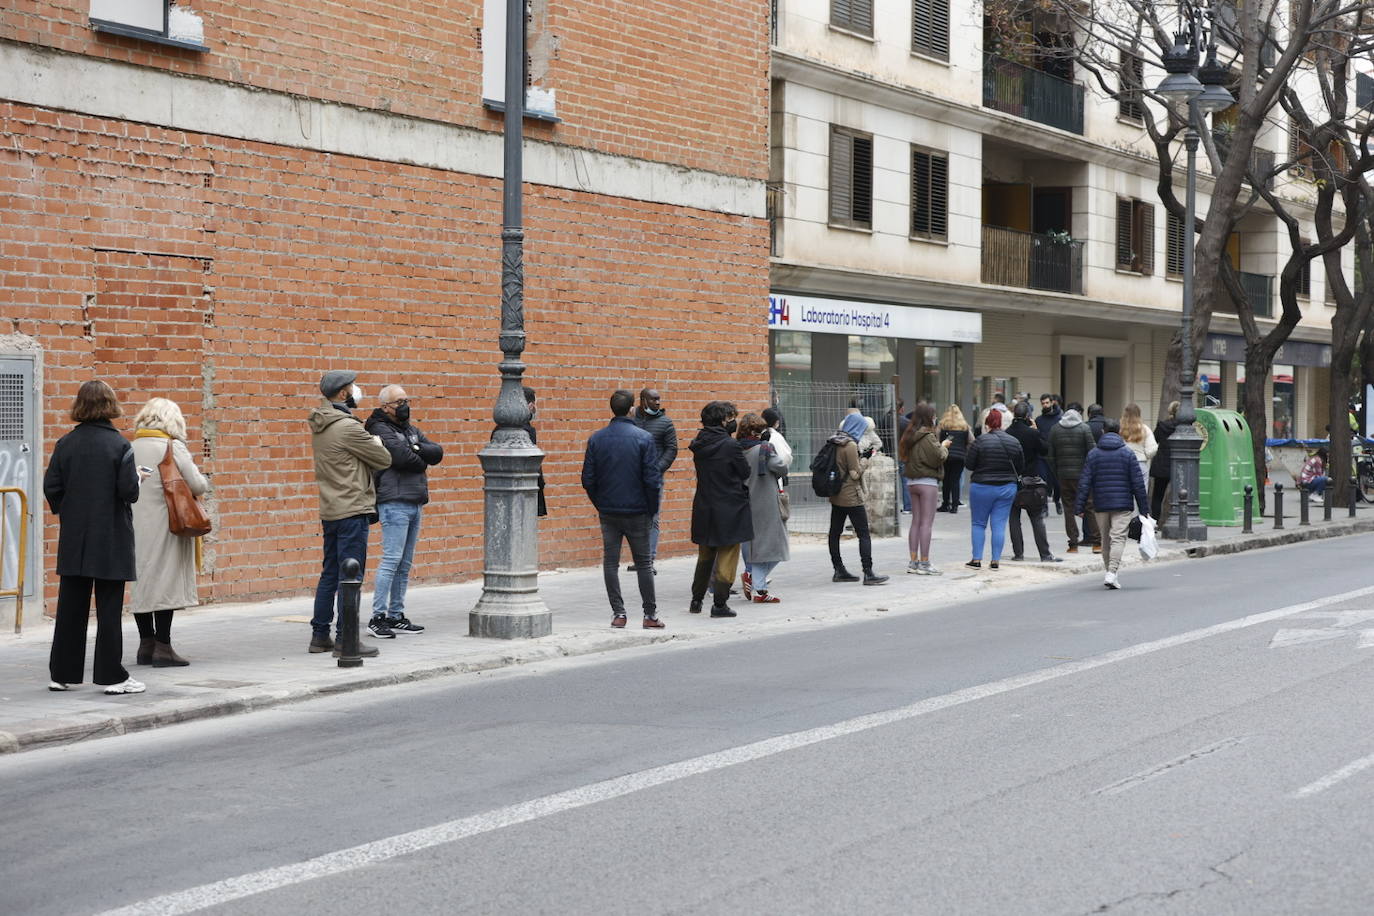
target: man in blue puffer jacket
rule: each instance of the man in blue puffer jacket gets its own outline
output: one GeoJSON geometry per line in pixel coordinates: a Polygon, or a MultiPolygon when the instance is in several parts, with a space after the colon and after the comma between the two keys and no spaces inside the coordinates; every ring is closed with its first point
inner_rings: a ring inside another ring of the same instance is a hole
{"type": "Polygon", "coordinates": [[[1104,585],[1109,589],[1120,589],[1118,571],[1125,548],[1127,533],[1134,508],[1143,517],[1148,516],[1148,498],[1143,475],[1139,463],[1120,435],[1119,421],[1109,418],[1104,421],[1104,432],[1096,447],[1090,451],[1085,462],[1077,493],[1075,514],[1083,515],[1088,497],[1092,499],[1097,523],[1102,539],[1102,558],[1105,570],[1104,585]]]}
{"type": "Polygon", "coordinates": [[[626,624],[626,615],[620,587],[618,567],[622,540],[628,540],[636,569],[643,610],[643,628],[659,629],[665,626],[657,619],[653,568],[650,558],[650,527],[660,504],[662,477],[658,464],[658,449],[651,434],[637,427],[628,415],[634,400],[632,393],[621,388],[609,398],[613,417],[606,427],[592,434],[587,443],[581,477],[582,484],[598,513],[603,540],[603,568],[605,584],[613,615],[612,627],[623,628],[626,624]]]}

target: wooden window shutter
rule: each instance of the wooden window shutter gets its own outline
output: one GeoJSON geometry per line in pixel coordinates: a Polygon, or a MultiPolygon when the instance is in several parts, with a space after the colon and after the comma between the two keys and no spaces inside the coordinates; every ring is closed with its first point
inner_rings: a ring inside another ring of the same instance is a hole
{"type": "Polygon", "coordinates": [[[853,219],[852,192],[852,138],[847,134],[832,127],[830,139],[830,222],[840,224],[849,224],[853,219]]]}
{"type": "Polygon", "coordinates": [[[947,237],[948,213],[948,160],[946,156],[926,151],[912,150],[912,236],[943,239],[947,237]]]}
{"type": "Polygon", "coordinates": [[[930,201],[930,214],[931,236],[945,239],[948,234],[948,156],[931,156],[930,201]]]}
{"type": "Polygon", "coordinates": [[[870,137],[852,136],[852,171],[851,194],[852,220],[855,224],[866,228],[871,227],[873,182],[873,142],[870,137]]]}
{"type": "Polygon", "coordinates": [[[1183,270],[1185,235],[1183,225],[1183,220],[1170,213],[1167,215],[1166,232],[1166,275],[1177,277],[1182,276],[1183,270]]]}
{"type": "Polygon", "coordinates": [[[873,0],[851,0],[853,11],[853,22],[852,29],[866,35],[872,35],[873,19],[873,0]]]}
{"type": "Polygon", "coordinates": [[[913,0],[913,21],[912,50],[924,53],[947,60],[949,53],[949,0],[913,0]]]}
{"type": "Polygon", "coordinates": [[[1132,223],[1132,202],[1128,199],[1117,198],[1116,207],[1117,233],[1116,242],[1116,264],[1118,268],[1129,270],[1133,268],[1132,223]]]}
{"type": "Polygon", "coordinates": [[[913,149],[911,159],[911,235],[928,237],[931,233],[930,220],[930,154],[913,149]]]}
{"type": "Polygon", "coordinates": [[[1123,50],[1120,59],[1121,64],[1119,82],[1119,115],[1130,120],[1143,121],[1145,113],[1144,105],[1140,100],[1144,74],[1144,64],[1141,58],[1123,50]],[[1129,71],[1131,75],[1130,80],[1125,76],[1129,71]]]}
{"type": "Polygon", "coordinates": [[[1154,249],[1154,205],[1136,201],[1135,206],[1139,214],[1139,229],[1136,240],[1140,272],[1145,275],[1153,275],[1155,254],[1154,249]]]}

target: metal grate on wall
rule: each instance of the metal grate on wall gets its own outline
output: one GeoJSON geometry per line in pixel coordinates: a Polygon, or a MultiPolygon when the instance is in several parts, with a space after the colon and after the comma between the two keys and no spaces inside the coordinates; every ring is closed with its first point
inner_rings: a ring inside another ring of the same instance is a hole
{"type": "Polygon", "coordinates": [[[0,441],[19,441],[24,439],[25,428],[24,378],[21,374],[0,373],[0,441]]]}

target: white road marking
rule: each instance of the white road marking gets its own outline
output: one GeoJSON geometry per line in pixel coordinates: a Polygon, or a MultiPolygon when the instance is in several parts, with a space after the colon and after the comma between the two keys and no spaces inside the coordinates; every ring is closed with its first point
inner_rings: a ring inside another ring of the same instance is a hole
{"type": "Polygon", "coordinates": [[[368,867],[386,860],[606,801],[677,781],[862,732],[1239,630],[1374,594],[1373,586],[1237,619],[1096,656],[967,688],[894,709],[780,736],[657,767],[340,850],[302,861],[217,881],[106,911],[98,916],[177,916],[304,882],[368,867]]]}
{"type": "Polygon", "coordinates": [[[1334,621],[1323,628],[1281,628],[1275,633],[1268,648],[1283,648],[1335,640],[1357,633],[1358,637],[1356,648],[1374,647],[1374,630],[1366,629],[1354,630],[1354,626],[1374,619],[1374,609],[1355,609],[1340,611],[1314,611],[1296,615],[1302,618],[1325,618],[1334,621]]]}
{"type": "Polygon", "coordinates": [[[1119,794],[1139,786],[1185,764],[1247,741],[1247,736],[1236,736],[1205,746],[1109,785],[1093,791],[1091,795],[1112,795],[1119,794]]]}
{"type": "Polygon", "coordinates": [[[1353,762],[1328,775],[1305,786],[1293,793],[1293,798],[1305,798],[1319,793],[1370,767],[1374,766],[1374,753],[1353,762]]]}

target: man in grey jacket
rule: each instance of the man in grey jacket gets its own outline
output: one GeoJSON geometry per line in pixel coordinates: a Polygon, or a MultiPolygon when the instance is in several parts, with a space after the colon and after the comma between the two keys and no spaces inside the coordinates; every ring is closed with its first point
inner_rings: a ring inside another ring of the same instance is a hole
{"type": "MultiPolygon", "coordinates": [[[[658,452],[658,469],[660,477],[666,479],[666,472],[673,463],[678,452],[678,443],[674,424],[663,409],[659,392],[655,389],[645,387],[639,394],[639,407],[631,413],[635,425],[649,433],[652,437],[658,452]]],[[[656,558],[660,534],[660,511],[654,511],[649,534],[649,554],[651,565],[656,558]]],[[[626,571],[636,571],[637,567],[632,563],[626,571]]]]}
{"type": "Polygon", "coordinates": [[[368,628],[376,638],[394,638],[397,633],[420,633],[424,627],[411,622],[405,614],[405,596],[420,525],[421,507],[429,502],[426,470],[443,459],[442,447],[427,438],[419,428],[410,422],[410,400],[402,386],[391,384],[380,392],[381,404],[366,421],[366,431],[379,437],[391,456],[391,466],[375,473],[379,519],[381,523],[383,556],[376,575],[372,615],[368,628]]]}
{"type": "MultiPolygon", "coordinates": [[[[1080,405],[1072,403],[1050,432],[1047,459],[1058,479],[1064,504],[1071,506],[1075,503],[1086,457],[1096,444],[1090,428],[1081,416],[1080,405]]],[[[1074,513],[1065,511],[1064,518],[1069,553],[1077,553],[1079,544],[1083,543],[1092,547],[1095,554],[1101,552],[1100,537],[1094,516],[1091,512],[1083,516],[1082,541],[1074,513]]]]}

